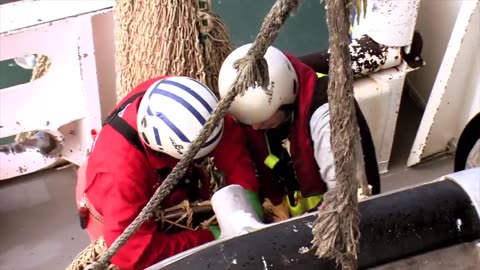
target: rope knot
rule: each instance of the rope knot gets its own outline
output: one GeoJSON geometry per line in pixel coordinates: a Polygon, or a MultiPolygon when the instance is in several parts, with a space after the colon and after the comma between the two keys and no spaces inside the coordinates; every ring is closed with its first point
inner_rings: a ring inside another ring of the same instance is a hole
{"type": "Polygon", "coordinates": [[[272,90],[269,86],[270,82],[268,70],[268,66],[267,62],[263,56],[263,54],[260,55],[255,53],[254,51],[250,50],[243,58],[238,60],[234,62],[233,66],[238,72],[238,79],[236,85],[235,85],[239,92],[239,95],[243,95],[247,89],[257,87],[261,87],[265,91],[267,95],[272,95],[272,90]]]}
{"type": "Polygon", "coordinates": [[[211,7],[211,0],[199,0],[199,9],[197,13],[200,36],[201,41],[203,41],[208,38],[209,33],[212,31],[213,25],[213,19],[210,13],[211,7]]]}
{"type": "Polygon", "coordinates": [[[102,266],[99,262],[94,262],[86,266],[85,267],[84,269],[87,270],[100,270],[102,266]]]}
{"type": "Polygon", "coordinates": [[[203,42],[209,37],[210,33],[213,29],[214,25],[213,21],[214,19],[210,13],[206,11],[198,11],[197,14],[198,19],[197,20],[199,35],[200,41],[203,42]]]}
{"type": "Polygon", "coordinates": [[[205,11],[197,11],[199,29],[201,37],[207,38],[213,27],[212,19],[213,21],[213,19],[209,12],[205,11]]]}

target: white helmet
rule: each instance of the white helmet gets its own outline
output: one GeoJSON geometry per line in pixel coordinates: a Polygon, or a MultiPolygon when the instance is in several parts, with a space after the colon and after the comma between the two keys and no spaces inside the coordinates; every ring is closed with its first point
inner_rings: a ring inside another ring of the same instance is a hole
{"type": "MultiPolygon", "coordinates": [[[[141,101],[138,109],[137,122],[138,132],[143,141],[153,150],[165,153],[180,160],[189,147],[191,142],[198,136],[204,125],[217,105],[218,100],[212,91],[205,85],[189,77],[178,76],[174,76],[159,80],[153,83],[146,92],[141,101]]],[[[208,155],[216,146],[220,140],[223,133],[223,118],[195,157],[197,159],[208,155]]]]}
{"type": "MultiPolygon", "coordinates": [[[[258,124],[270,118],[282,105],[294,103],[297,93],[298,81],[296,72],[287,57],[281,51],[274,47],[270,46],[264,56],[267,62],[270,81],[269,88],[269,93],[265,92],[261,87],[249,88],[243,96],[239,95],[235,98],[229,109],[229,113],[237,120],[248,125],[258,124]]],[[[234,50],[224,61],[220,70],[218,82],[220,98],[222,98],[226,96],[237,75],[237,70],[233,67],[233,63],[237,60],[245,56],[252,44],[248,43],[234,50]]]]}

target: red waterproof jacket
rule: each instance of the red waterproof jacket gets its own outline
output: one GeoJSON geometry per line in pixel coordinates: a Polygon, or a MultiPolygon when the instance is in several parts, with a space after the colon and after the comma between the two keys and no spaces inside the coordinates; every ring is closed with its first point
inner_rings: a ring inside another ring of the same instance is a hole
{"type": "MultiPolygon", "coordinates": [[[[89,158],[86,173],[85,194],[89,201],[104,218],[103,235],[108,247],[134,219],[146,204],[162,181],[157,174],[158,170],[174,168],[178,160],[164,154],[155,153],[143,144],[146,154],[136,148],[111,126],[106,124],[99,134],[89,158]]],[[[148,220],[141,227],[113,257],[111,262],[121,269],[142,269],[171,256],[214,239],[212,233],[208,230],[184,231],[177,233],[163,233],[158,230],[156,222],[148,220]]],[[[257,192],[258,188],[257,180],[247,151],[244,147],[246,143],[243,131],[232,118],[226,117],[223,137],[216,148],[211,154],[218,169],[224,173],[227,184],[238,184],[249,190],[257,192]]],[[[136,122],[137,110],[141,99],[141,95],[131,103],[124,111],[121,117],[136,130],[136,122]]],[[[176,205],[187,198],[187,190],[178,188],[161,204],[165,207],[176,205]]],[[[132,91],[124,100],[142,91],[146,91],[151,84],[160,78],[155,78],[141,84],[132,91]]]]}
{"type": "MultiPolygon", "coordinates": [[[[312,113],[320,106],[328,102],[327,92],[328,82],[328,77],[319,78],[313,69],[306,65],[293,55],[285,53],[296,72],[298,77],[298,90],[297,99],[295,103],[294,117],[286,134],[283,134],[290,139],[290,152],[297,181],[302,195],[307,197],[324,194],[328,189],[319,172],[319,168],[315,159],[313,149],[313,144],[310,132],[309,123],[312,113]]],[[[246,127],[246,131],[249,148],[260,178],[262,182],[261,189],[261,196],[270,198],[274,204],[280,203],[285,192],[281,184],[276,181],[271,170],[264,165],[264,160],[269,155],[263,130],[254,130],[250,127],[246,127]]],[[[378,194],[380,191],[380,180],[374,146],[368,125],[357,103],[355,101],[357,119],[364,158],[365,169],[368,183],[373,186],[373,194],[378,194]]]]}
{"type": "MultiPolygon", "coordinates": [[[[308,124],[310,119],[309,115],[312,99],[317,82],[317,76],[315,72],[292,55],[286,53],[296,72],[298,77],[298,98],[295,105],[296,111],[295,118],[289,130],[289,134],[292,159],[302,195],[306,196],[310,196],[322,194],[326,191],[326,186],[319,173],[319,169],[314,157],[312,143],[310,137],[308,124]]],[[[262,180],[262,192],[264,196],[268,197],[277,204],[283,194],[283,190],[273,178],[272,173],[263,163],[264,159],[268,155],[268,151],[262,130],[254,130],[250,127],[246,128],[247,136],[250,145],[255,146],[250,149],[254,160],[262,180]]]]}

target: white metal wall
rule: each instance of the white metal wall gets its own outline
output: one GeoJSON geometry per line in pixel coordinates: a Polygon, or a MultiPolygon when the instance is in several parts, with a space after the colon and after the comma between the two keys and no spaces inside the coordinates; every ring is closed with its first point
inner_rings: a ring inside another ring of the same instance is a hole
{"type": "Polygon", "coordinates": [[[439,70],[437,75],[417,134],[408,159],[408,166],[412,166],[433,155],[448,151],[448,142],[457,140],[468,121],[480,111],[480,57],[478,53],[480,49],[480,0],[475,0],[463,1],[439,70]]]}
{"type": "Polygon", "coordinates": [[[43,130],[53,135],[59,144],[58,151],[45,155],[39,152],[37,148],[13,149],[3,148],[0,152],[0,180],[6,179],[36,171],[49,166],[62,159],[78,164],[84,160],[92,142],[90,132],[93,128],[99,130],[101,122],[97,68],[97,63],[93,38],[92,17],[107,12],[111,12],[113,1],[21,1],[0,6],[0,61],[28,54],[43,54],[50,58],[51,66],[46,74],[32,82],[0,90],[0,137],[6,137],[20,133],[35,130],[43,130]]]}

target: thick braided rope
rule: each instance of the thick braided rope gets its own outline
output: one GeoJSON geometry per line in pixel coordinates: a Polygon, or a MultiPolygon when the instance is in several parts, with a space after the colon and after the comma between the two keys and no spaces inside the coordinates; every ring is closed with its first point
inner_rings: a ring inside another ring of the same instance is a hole
{"type": "Polygon", "coordinates": [[[268,70],[263,56],[268,48],[273,42],[280,28],[289,16],[289,15],[299,4],[300,0],[277,0],[267,16],[258,35],[256,40],[245,57],[236,63],[236,67],[238,71],[236,79],[227,95],[221,100],[204,126],[198,137],[194,140],[182,159],[176,165],[172,171],[158,188],[150,200],[135,219],[113,243],[109,249],[101,256],[97,262],[89,266],[88,269],[102,269],[103,265],[107,265],[111,258],[126,242],[152,214],[155,209],[160,203],[173,189],[179,180],[184,174],[203,144],[209,137],[218,123],[225,115],[231,104],[237,95],[252,86],[258,81],[261,86],[266,84],[263,82],[268,82],[268,78],[261,77],[269,74],[263,70],[268,70]],[[263,59],[262,65],[258,66],[259,61],[256,59],[263,59]]]}
{"type": "MultiPolygon", "coordinates": [[[[313,246],[317,246],[316,255],[320,257],[335,258],[337,263],[342,265],[342,269],[352,270],[357,268],[358,244],[360,236],[359,226],[360,216],[358,209],[358,199],[357,194],[358,182],[355,176],[356,166],[356,161],[359,157],[358,147],[359,143],[358,129],[355,112],[353,86],[353,74],[350,63],[349,42],[349,8],[352,8],[351,3],[337,0],[326,0],[327,6],[327,22],[330,35],[329,44],[331,52],[330,61],[328,93],[331,119],[331,141],[335,164],[335,176],[337,183],[335,189],[328,191],[324,197],[324,202],[319,212],[312,231],[314,237],[312,241],[313,246]]],[[[356,7],[360,6],[362,0],[356,0],[356,7]]]]}

